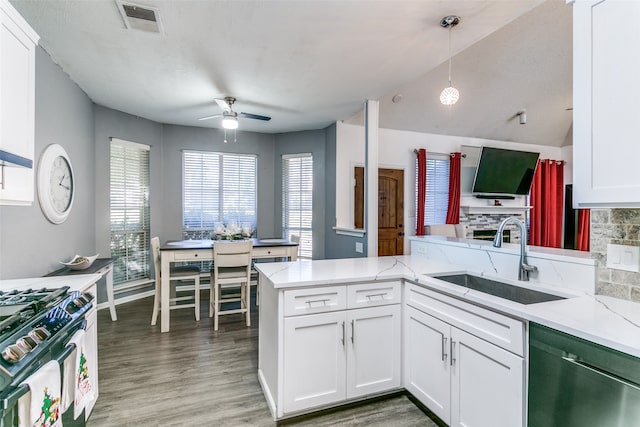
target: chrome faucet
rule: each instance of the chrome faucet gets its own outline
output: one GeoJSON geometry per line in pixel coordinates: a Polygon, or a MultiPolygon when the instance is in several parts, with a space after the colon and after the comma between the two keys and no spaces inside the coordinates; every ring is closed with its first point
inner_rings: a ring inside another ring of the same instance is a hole
{"type": "Polygon", "coordinates": [[[508,222],[512,222],[516,224],[520,231],[520,254],[519,267],[518,280],[525,281],[529,281],[529,272],[537,272],[537,267],[533,265],[529,265],[527,262],[526,250],[527,236],[527,231],[524,223],[518,217],[508,217],[500,223],[493,241],[493,247],[501,248],[503,231],[505,226],[508,222]]]}

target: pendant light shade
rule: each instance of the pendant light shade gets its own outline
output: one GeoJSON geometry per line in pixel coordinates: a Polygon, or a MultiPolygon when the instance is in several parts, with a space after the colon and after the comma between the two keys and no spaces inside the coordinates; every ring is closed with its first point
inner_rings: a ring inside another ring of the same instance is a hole
{"type": "Polygon", "coordinates": [[[460,18],[455,15],[444,16],[440,22],[440,26],[449,30],[449,68],[448,81],[449,85],[441,92],[440,96],[440,100],[443,105],[451,106],[455,104],[458,100],[460,95],[458,90],[452,86],[451,81],[451,29],[455,26],[460,22],[460,18]]]}

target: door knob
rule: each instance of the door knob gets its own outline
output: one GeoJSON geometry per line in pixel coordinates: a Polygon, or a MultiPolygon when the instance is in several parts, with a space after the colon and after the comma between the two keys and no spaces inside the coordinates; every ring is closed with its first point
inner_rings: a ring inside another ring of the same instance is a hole
{"type": "Polygon", "coordinates": [[[401,237],[405,235],[404,234],[403,232],[399,232],[398,235],[399,236],[401,237]]]}

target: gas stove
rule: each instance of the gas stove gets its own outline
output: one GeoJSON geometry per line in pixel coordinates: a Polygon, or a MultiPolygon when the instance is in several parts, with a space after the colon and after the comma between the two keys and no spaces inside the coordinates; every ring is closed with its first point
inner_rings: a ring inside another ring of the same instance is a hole
{"type": "Polygon", "coordinates": [[[73,333],[83,327],[84,315],[91,307],[93,296],[77,292],[69,293],[69,286],[55,289],[29,289],[21,291],[0,292],[0,393],[18,384],[45,363],[54,358],[61,352],[73,333]]]}

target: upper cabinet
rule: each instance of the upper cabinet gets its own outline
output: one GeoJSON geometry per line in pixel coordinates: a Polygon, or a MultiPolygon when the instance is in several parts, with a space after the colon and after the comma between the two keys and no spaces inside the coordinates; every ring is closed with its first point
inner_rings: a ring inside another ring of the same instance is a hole
{"type": "Polygon", "coordinates": [[[640,55],[636,52],[640,42],[640,2],[612,0],[577,0],[573,3],[574,83],[573,93],[574,103],[574,144],[573,193],[574,207],[640,207],[640,109],[637,104],[640,99],[640,55]]]}
{"type": "Polygon", "coordinates": [[[34,199],[34,122],[35,51],[39,37],[7,0],[0,0],[0,156],[0,204],[31,205],[34,199]]]}

